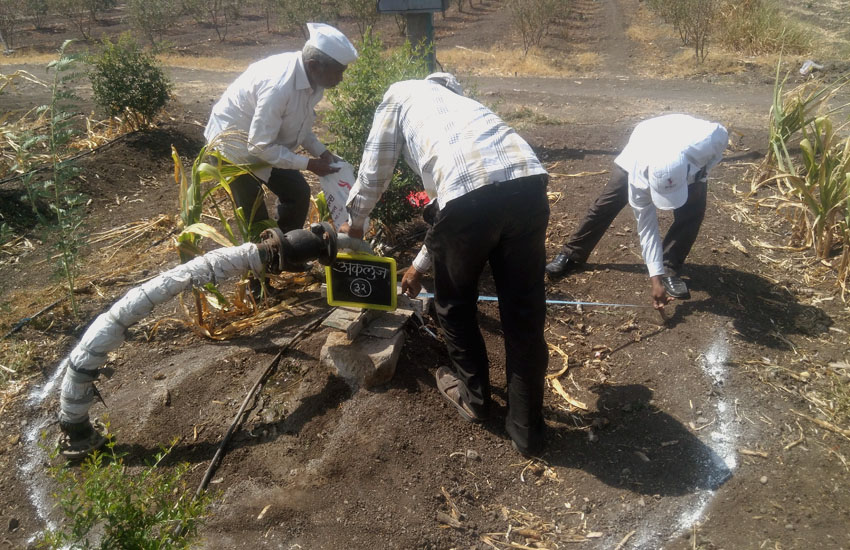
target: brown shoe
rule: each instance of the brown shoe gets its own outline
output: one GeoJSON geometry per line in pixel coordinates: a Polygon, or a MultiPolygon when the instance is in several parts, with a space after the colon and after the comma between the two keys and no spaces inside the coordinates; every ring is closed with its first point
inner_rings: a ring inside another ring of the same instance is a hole
{"type": "Polygon", "coordinates": [[[436,385],[442,396],[457,409],[462,419],[468,422],[477,423],[483,422],[485,418],[475,413],[468,404],[463,401],[459,387],[461,383],[459,379],[446,367],[439,367],[435,373],[436,385]]]}

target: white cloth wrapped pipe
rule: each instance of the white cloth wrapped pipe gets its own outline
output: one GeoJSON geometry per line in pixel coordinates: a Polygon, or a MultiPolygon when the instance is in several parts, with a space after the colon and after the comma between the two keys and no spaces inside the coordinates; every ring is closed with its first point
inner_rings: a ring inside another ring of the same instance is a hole
{"type": "Polygon", "coordinates": [[[72,424],[86,421],[94,399],[93,381],[97,378],[98,370],[106,362],[109,352],[117,348],[124,341],[127,329],[148,315],[155,306],[165,302],[187,289],[239,276],[250,270],[259,273],[264,268],[256,244],[247,243],[240,246],[214,250],[162,273],[153,279],[129,291],[107,311],[96,318],[76,346],[60,365],[65,371],[61,387],[59,418],[61,422],[72,424]]]}

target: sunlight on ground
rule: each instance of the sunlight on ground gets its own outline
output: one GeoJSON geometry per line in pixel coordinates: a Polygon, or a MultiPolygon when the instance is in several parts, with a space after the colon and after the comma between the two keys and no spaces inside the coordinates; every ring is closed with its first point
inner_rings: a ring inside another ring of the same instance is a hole
{"type": "Polygon", "coordinates": [[[571,76],[591,72],[601,64],[601,56],[595,52],[583,52],[564,55],[557,58],[547,57],[539,51],[531,51],[524,57],[520,49],[502,49],[476,50],[460,46],[438,51],[438,59],[445,69],[459,73],[473,75],[504,76],[571,76]]]}
{"type": "Polygon", "coordinates": [[[164,54],[156,57],[164,66],[188,69],[201,69],[205,70],[230,72],[231,71],[240,72],[246,69],[250,62],[230,59],[219,57],[202,57],[171,54],[164,54]]]}
{"type": "MultiPolygon", "coordinates": [[[[243,71],[250,62],[217,57],[202,57],[173,54],[161,54],[156,57],[163,66],[190,69],[201,69],[213,71],[243,71]]],[[[57,58],[57,53],[33,53],[29,52],[21,53],[16,52],[8,56],[0,56],[0,66],[27,64],[46,65],[57,58]]]]}

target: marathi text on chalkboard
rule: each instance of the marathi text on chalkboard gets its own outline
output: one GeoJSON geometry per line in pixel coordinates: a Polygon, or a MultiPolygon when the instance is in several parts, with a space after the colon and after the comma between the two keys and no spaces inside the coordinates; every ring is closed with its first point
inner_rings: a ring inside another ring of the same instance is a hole
{"type": "Polygon", "coordinates": [[[396,276],[395,261],[391,258],[385,258],[356,254],[339,254],[336,261],[331,265],[326,267],[326,273],[328,293],[328,303],[332,305],[343,305],[375,309],[394,310],[396,306],[396,276]]]}

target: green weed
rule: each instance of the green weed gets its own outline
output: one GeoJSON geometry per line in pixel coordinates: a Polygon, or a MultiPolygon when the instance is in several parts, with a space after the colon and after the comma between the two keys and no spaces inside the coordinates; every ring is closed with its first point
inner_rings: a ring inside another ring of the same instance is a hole
{"type": "MultiPolygon", "coordinates": [[[[167,470],[159,466],[177,442],[156,455],[153,463],[140,469],[128,466],[124,461],[124,456],[115,451],[114,442],[109,442],[106,452],[95,452],[77,468],[67,464],[49,467],[48,473],[59,485],[54,497],[65,518],[64,524],[57,529],[47,531],[38,542],[38,547],[49,549],[109,550],[117,548],[147,550],[187,549],[195,537],[212,498],[205,493],[194,499],[184,480],[190,465],[182,464],[167,470]]],[[[52,452],[51,458],[55,460],[59,449],[52,452]]]]}
{"type": "Polygon", "coordinates": [[[55,247],[58,251],[58,266],[68,286],[68,293],[73,313],[77,317],[78,309],[75,294],[75,283],[79,266],[77,261],[83,239],[82,230],[85,200],[75,189],[71,182],[78,172],[73,162],[62,159],[67,147],[78,133],[73,124],[74,102],[78,100],[71,84],[80,77],[75,71],[78,56],[66,53],[66,49],[71,41],[65,41],[59,51],[59,58],[48,65],[48,71],[53,69],[53,79],[51,85],[51,103],[46,109],[48,124],[47,146],[50,153],[50,163],[52,179],[45,182],[45,188],[49,190],[51,200],[49,207],[54,217],[57,236],[55,247]]]}

